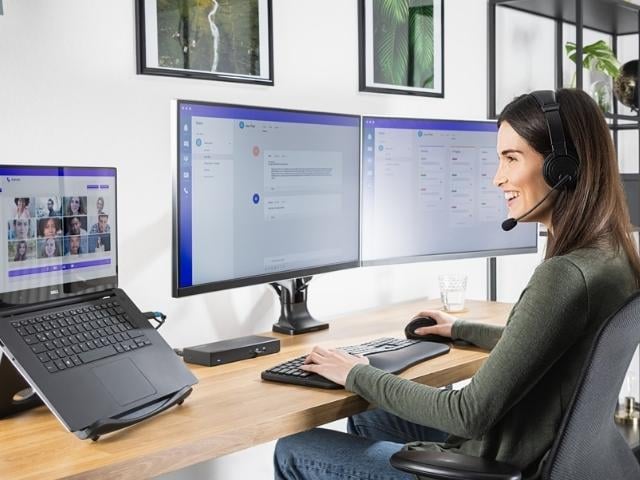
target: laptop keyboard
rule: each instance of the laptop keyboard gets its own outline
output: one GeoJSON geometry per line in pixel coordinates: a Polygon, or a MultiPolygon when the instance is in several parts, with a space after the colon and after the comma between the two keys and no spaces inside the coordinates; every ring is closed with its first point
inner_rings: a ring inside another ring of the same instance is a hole
{"type": "Polygon", "coordinates": [[[10,323],[50,373],[66,370],[110,356],[145,347],[151,343],[141,330],[136,328],[130,323],[128,314],[117,302],[106,299],[90,304],[84,304],[68,310],[40,315],[10,323]]]}

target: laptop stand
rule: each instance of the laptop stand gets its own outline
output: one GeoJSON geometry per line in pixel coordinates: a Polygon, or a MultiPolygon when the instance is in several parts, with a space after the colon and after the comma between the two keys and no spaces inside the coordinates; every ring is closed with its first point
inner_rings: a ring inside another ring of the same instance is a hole
{"type": "Polygon", "coordinates": [[[6,357],[0,352],[0,419],[8,417],[18,413],[38,406],[43,404],[42,400],[38,396],[6,357]]]}

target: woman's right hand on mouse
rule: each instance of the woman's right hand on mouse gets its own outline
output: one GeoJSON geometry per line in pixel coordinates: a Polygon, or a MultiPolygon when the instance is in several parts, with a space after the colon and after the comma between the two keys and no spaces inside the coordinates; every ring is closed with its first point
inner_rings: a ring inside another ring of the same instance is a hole
{"type": "Polygon", "coordinates": [[[419,335],[435,334],[438,335],[451,338],[453,324],[458,318],[440,310],[426,310],[418,313],[414,318],[421,317],[431,317],[437,322],[436,325],[428,327],[421,327],[416,329],[415,333],[419,335]]]}

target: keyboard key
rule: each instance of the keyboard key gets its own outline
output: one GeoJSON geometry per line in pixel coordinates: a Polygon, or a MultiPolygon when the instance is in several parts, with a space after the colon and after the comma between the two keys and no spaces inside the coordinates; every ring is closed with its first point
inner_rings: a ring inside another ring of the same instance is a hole
{"type": "Polygon", "coordinates": [[[58,369],[54,363],[55,362],[49,362],[44,364],[45,368],[51,373],[58,371],[58,369]]]}
{"type": "Polygon", "coordinates": [[[31,350],[36,354],[39,354],[47,351],[45,344],[39,343],[38,343],[31,346],[31,350]]]}

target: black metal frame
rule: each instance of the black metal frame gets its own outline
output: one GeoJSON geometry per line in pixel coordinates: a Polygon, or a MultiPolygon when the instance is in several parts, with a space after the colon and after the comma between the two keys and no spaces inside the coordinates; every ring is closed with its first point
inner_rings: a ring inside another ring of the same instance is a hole
{"type": "Polygon", "coordinates": [[[258,84],[263,85],[274,86],[273,39],[272,0],[268,0],[267,11],[269,63],[269,78],[265,79],[257,77],[235,75],[228,73],[209,73],[200,71],[184,69],[183,70],[152,67],[147,66],[145,35],[146,33],[145,0],[135,0],[136,34],[136,73],[140,74],[199,79],[241,83],[258,84]]]}
{"type": "Polygon", "coordinates": [[[366,40],[365,15],[366,3],[371,0],[359,0],[358,5],[358,23],[359,53],[359,91],[380,93],[399,94],[444,98],[445,84],[444,55],[445,54],[444,31],[444,0],[441,0],[441,45],[442,49],[441,62],[441,68],[442,76],[441,81],[442,87],[440,92],[424,92],[412,90],[406,90],[395,88],[374,87],[367,85],[366,70],[366,40]]]}

